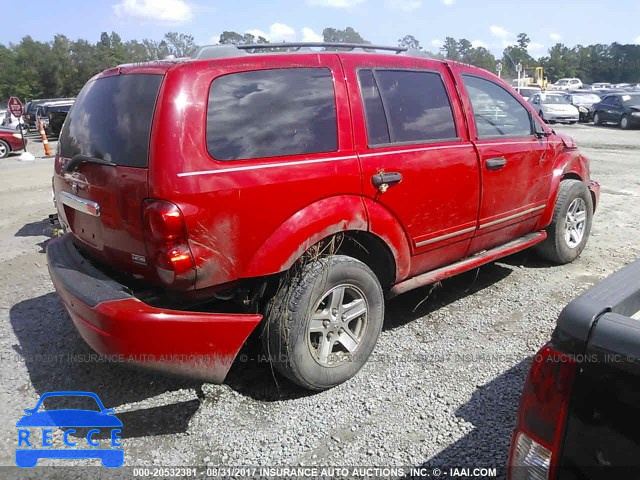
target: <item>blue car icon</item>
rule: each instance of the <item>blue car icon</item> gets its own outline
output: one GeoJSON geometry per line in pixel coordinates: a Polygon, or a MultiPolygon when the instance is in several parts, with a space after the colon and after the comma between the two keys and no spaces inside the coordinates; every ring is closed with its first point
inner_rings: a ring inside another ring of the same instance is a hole
{"type": "Polygon", "coordinates": [[[103,466],[111,468],[120,467],[124,464],[124,452],[119,442],[122,423],[114,414],[114,410],[105,408],[97,395],[91,392],[71,391],[61,391],[59,392],[49,392],[42,395],[33,409],[25,409],[25,415],[15,424],[18,429],[18,445],[15,455],[15,462],[18,467],[34,467],[40,458],[57,459],[101,459],[103,466]],[[43,411],[38,411],[43,402],[47,397],[72,396],[90,397],[95,400],[100,410],[66,409],[43,411]],[[77,432],[72,428],[91,428],[87,434],[86,439],[88,448],[74,448],[77,442],[71,442],[67,435],[77,432]],[[61,449],[47,448],[52,445],[52,432],[55,427],[69,428],[63,432],[64,443],[68,448],[61,449]],[[101,443],[93,437],[100,433],[102,429],[111,429],[110,443],[111,449],[97,448],[101,443]],[[29,429],[42,429],[42,438],[30,437],[34,431],[29,429]]]}

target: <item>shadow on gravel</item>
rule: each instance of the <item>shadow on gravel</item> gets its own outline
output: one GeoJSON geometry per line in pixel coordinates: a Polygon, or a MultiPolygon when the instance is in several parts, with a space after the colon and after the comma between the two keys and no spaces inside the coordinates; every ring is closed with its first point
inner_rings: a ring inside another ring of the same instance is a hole
{"type": "Polygon", "coordinates": [[[48,236],[52,235],[53,226],[50,222],[48,218],[45,219],[28,223],[22,226],[13,236],[20,237],[43,236],[43,235],[48,236]]]}
{"type": "Polygon", "coordinates": [[[420,466],[430,468],[439,467],[446,472],[450,468],[497,468],[498,478],[505,479],[511,432],[515,426],[517,410],[523,385],[530,365],[530,360],[526,359],[514,366],[490,382],[476,389],[470,400],[456,411],[456,415],[475,426],[472,431],[430,459],[420,466]]]}
{"type": "Polygon", "coordinates": [[[553,263],[542,258],[532,249],[528,249],[505,258],[498,260],[502,263],[514,266],[515,267],[523,267],[539,269],[546,269],[561,268],[562,266],[553,263]]]}
{"type": "MultiPolygon", "coordinates": [[[[194,388],[201,393],[201,382],[157,374],[143,370],[128,368],[124,365],[102,361],[77,333],[55,293],[45,295],[23,301],[13,306],[10,311],[10,322],[20,344],[12,345],[16,353],[14,361],[20,361],[25,364],[33,387],[38,395],[51,391],[71,390],[95,392],[107,408],[140,401],[171,391],[194,388]]],[[[200,400],[188,401],[146,409],[129,411],[118,415],[125,425],[122,434],[123,438],[140,436],[161,435],[186,431],[190,419],[199,407],[200,400]]]]}
{"type": "MultiPolygon", "coordinates": [[[[387,302],[386,307],[384,330],[400,328],[409,323],[468,295],[473,294],[505,279],[513,270],[496,264],[489,264],[481,268],[444,281],[441,286],[434,288],[430,286],[414,290],[387,302]]],[[[239,393],[257,400],[270,402],[296,399],[315,394],[297,387],[273,372],[262,351],[258,336],[260,325],[240,352],[225,381],[228,386],[239,393]]]]}
{"type": "Polygon", "coordinates": [[[383,330],[395,329],[433,312],[467,296],[474,294],[490,286],[502,281],[512,273],[512,269],[494,263],[490,263],[479,268],[445,280],[436,284],[422,287],[406,293],[387,302],[386,306],[385,319],[383,330]]]}
{"type": "Polygon", "coordinates": [[[50,239],[53,238],[55,226],[51,224],[48,218],[42,220],[25,224],[13,235],[16,237],[22,237],[45,236],[49,238],[37,244],[41,249],[40,253],[44,253],[46,250],[46,246],[50,239]]]}

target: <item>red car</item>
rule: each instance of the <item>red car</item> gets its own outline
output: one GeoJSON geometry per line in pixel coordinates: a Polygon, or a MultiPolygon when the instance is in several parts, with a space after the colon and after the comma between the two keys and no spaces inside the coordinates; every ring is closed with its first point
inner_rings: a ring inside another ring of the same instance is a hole
{"type": "MultiPolygon", "coordinates": [[[[23,149],[22,137],[20,133],[16,133],[15,129],[0,127],[0,158],[4,158],[8,156],[10,152],[14,151],[18,151],[23,149]]],[[[25,146],[27,141],[25,137],[25,146]]]]}
{"type": "MultiPolygon", "coordinates": [[[[61,224],[69,234],[49,243],[48,262],[53,282],[78,331],[96,351],[155,368],[222,381],[241,346],[259,324],[265,352],[281,374],[307,389],[326,389],[352,378],[371,354],[383,324],[384,300],[533,246],[546,258],[557,263],[571,262],[584,250],[600,188],[590,177],[589,163],[570,138],[555,134],[508,85],[490,73],[472,66],[415,56],[401,48],[339,44],[352,51],[310,51],[264,52],[261,45],[203,47],[194,59],[119,66],[93,77],[79,94],[61,132],[53,185],[61,224]]],[[[286,49],[337,45],[286,43],[286,49]]]]}

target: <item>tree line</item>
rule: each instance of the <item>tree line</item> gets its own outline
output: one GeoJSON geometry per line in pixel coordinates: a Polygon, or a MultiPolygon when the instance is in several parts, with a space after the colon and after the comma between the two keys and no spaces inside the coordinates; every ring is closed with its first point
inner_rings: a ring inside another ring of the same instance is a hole
{"type": "MultiPolygon", "coordinates": [[[[75,96],[87,80],[98,72],[119,64],[163,59],[170,55],[178,57],[191,56],[198,48],[192,35],[169,32],[159,41],[149,39],[124,41],[116,32],[103,32],[96,44],[83,39],[73,40],[59,33],[49,42],[37,41],[26,35],[18,44],[0,45],[0,101],[4,104],[11,95],[25,99],[75,96]]],[[[494,72],[499,61],[503,65],[502,77],[516,78],[516,65],[521,62],[524,67],[543,66],[550,82],[562,77],[578,77],[587,83],[602,81],[617,83],[626,82],[640,82],[640,46],[620,43],[567,46],[559,42],[549,49],[546,56],[536,59],[527,51],[531,41],[526,33],[519,33],[516,43],[505,48],[502,57],[496,58],[486,47],[473,45],[468,39],[447,37],[437,52],[426,51],[414,35],[406,35],[398,40],[398,45],[423,51],[435,58],[449,59],[468,63],[494,72]]],[[[351,27],[343,29],[327,28],[323,30],[324,42],[357,43],[370,43],[351,27]]],[[[247,33],[243,34],[233,31],[224,31],[219,38],[220,44],[269,44],[269,39],[247,33]]]]}

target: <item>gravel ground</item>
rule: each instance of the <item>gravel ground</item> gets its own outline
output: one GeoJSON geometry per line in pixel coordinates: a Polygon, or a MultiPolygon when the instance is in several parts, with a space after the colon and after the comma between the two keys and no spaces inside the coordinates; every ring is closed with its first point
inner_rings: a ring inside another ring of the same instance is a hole
{"type": "MultiPolygon", "coordinates": [[[[125,426],[122,433],[126,465],[152,466],[169,465],[271,465],[387,466],[504,467],[518,400],[531,357],[549,337],[561,308],[577,294],[640,255],[640,178],[629,173],[638,171],[640,132],[576,125],[556,129],[572,135],[592,161],[593,177],[604,185],[589,244],[580,259],[566,267],[548,266],[528,251],[443,282],[439,288],[425,287],[388,302],[384,329],[373,358],[353,380],[329,391],[315,394],[301,391],[281,379],[274,379],[268,365],[260,361],[255,346],[247,346],[223,385],[204,384],[125,368],[117,364],[69,361],[69,354],[85,360],[92,353],[72,327],[49,281],[43,249],[48,231],[46,216],[53,212],[50,190],[52,160],[39,158],[27,165],[13,156],[0,162],[0,381],[4,388],[0,392],[0,465],[13,465],[16,442],[15,421],[45,392],[55,390],[83,390],[96,392],[108,408],[114,408],[125,426]]],[[[37,468],[32,471],[42,477],[70,478],[84,476],[78,471],[37,468]]],[[[32,139],[28,150],[42,157],[41,145],[32,139]]],[[[4,468],[0,475],[9,478],[26,472],[4,468]]],[[[106,476],[107,470],[95,467],[93,476],[106,476]]],[[[77,464],[94,465],[95,460],[77,464]]]]}

